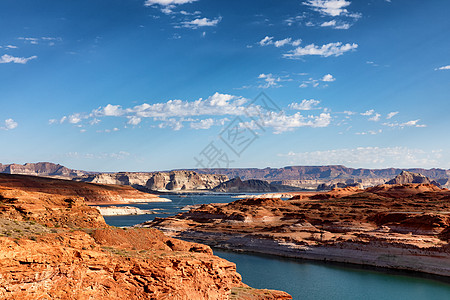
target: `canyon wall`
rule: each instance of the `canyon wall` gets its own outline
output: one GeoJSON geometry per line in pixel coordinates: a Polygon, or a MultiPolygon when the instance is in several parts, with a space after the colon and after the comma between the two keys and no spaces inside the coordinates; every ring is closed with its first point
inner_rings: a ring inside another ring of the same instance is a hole
{"type": "Polygon", "coordinates": [[[115,228],[107,225],[97,209],[87,206],[83,198],[57,194],[55,189],[51,194],[27,190],[26,186],[29,181],[25,181],[19,189],[0,186],[0,299],[7,299],[141,299],[205,299],[217,300],[235,299],[274,300],[293,299],[285,292],[253,289],[242,283],[241,276],[237,273],[235,264],[215,256],[208,246],[183,241],[168,237],[158,230],[146,229],[115,228]]]}

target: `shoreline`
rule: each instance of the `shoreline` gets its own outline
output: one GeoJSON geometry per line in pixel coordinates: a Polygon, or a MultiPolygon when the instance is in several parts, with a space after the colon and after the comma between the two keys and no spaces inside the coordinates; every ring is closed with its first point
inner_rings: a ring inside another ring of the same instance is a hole
{"type": "Polygon", "coordinates": [[[215,253],[216,251],[237,254],[256,256],[269,259],[282,260],[297,263],[309,263],[328,266],[333,266],[348,269],[355,270],[370,271],[390,275],[404,276],[434,281],[441,283],[450,285],[450,277],[422,272],[409,270],[391,268],[372,266],[374,265],[367,265],[326,260],[320,260],[305,258],[297,258],[263,253],[259,252],[251,251],[228,249],[213,246],[209,246],[213,249],[214,255],[221,257],[215,253]]]}
{"type": "Polygon", "coordinates": [[[153,203],[165,203],[172,202],[172,200],[165,198],[154,197],[155,200],[151,199],[128,199],[130,198],[123,199],[127,201],[95,201],[97,202],[89,201],[85,201],[86,205],[90,206],[105,205],[123,205],[132,204],[153,203]]]}
{"type": "Polygon", "coordinates": [[[241,253],[254,253],[274,257],[278,257],[293,259],[302,259],[311,261],[339,263],[345,265],[356,265],[356,266],[415,273],[439,277],[443,281],[450,284],[450,265],[448,262],[448,257],[443,253],[438,257],[439,252],[430,253],[430,250],[410,249],[404,249],[387,244],[382,247],[374,245],[370,246],[359,244],[347,244],[340,248],[335,246],[331,247],[322,246],[312,247],[306,247],[289,243],[281,242],[274,240],[253,237],[243,234],[213,233],[208,233],[191,230],[180,234],[173,234],[175,230],[170,230],[156,226],[156,228],[162,231],[167,235],[171,237],[187,241],[201,243],[209,246],[213,248],[241,253]],[[366,250],[360,250],[363,246],[366,250]],[[384,249],[391,251],[379,251],[384,249]]]}

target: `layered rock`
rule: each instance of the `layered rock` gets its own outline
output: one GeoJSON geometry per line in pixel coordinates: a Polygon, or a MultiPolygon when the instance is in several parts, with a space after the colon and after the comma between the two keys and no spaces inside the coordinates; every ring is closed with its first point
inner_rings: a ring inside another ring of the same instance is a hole
{"type": "Polygon", "coordinates": [[[164,219],[159,219],[141,225],[160,229],[172,236],[208,244],[217,247],[293,257],[343,262],[424,272],[445,276],[450,276],[450,192],[429,184],[409,184],[405,185],[384,185],[361,190],[356,187],[336,189],[326,193],[299,193],[290,200],[253,198],[240,200],[227,204],[217,204],[203,205],[199,208],[164,219]]]}
{"type": "Polygon", "coordinates": [[[401,173],[391,180],[385,183],[393,185],[398,184],[412,184],[410,183],[419,184],[431,184],[435,185],[439,187],[440,185],[439,183],[433,180],[431,180],[427,177],[421,174],[406,171],[402,171],[402,173],[401,173]]]}
{"type": "MultiPolygon", "coordinates": [[[[358,180],[366,187],[381,184],[401,173],[403,169],[392,168],[382,169],[358,169],[337,165],[329,166],[292,166],[281,168],[266,168],[262,169],[252,168],[202,169],[193,170],[200,173],[215,174],[223,174],[231,178],[239,177],[243,180],[256,179],[305,188],[314,188],[318,185],[324,183],[329,185],[339,182],[344,182],[348,179],[358,180]]],[[[425,169],[414,168],[404,170],[422,174],[434,180],[444,180],[450,178],[450,170],[438,169],[425,169]]]]}
{"type": "Polygon", "coordinates": [[[15,174],[29,175],[40,176],[50,176],[68,178],[72,178],[77,176],[81,176],[88,173],[84,171],[74,170],[67,168],[61,165],[47,162],[41,162],[37,163],[27,163],[22,165],[18,164],[10,164],[4,165],[0,164],[0,173],[15,174]]]}
{"type": "Polygon", "coordinates": [[[266,181],[260,180],[247,180],[243,181],[238,177],[222,183],[215,187],[212,191],[216,192],[239,193],[257,193],[274,192],[289,191],[298,190],[298,188],[282,185],[272,184],[266,181]]]}
{"type": "Polygon", "coordinates": [[[128,203],[133,202],[164,202],[171,201],[157,196],[157,195],[141,192],[129,186],[90,184],[91,183],[78,182],[67,180],[48,178],[33,176],[20,175],[0,174],[0,187],[11,188],[27,191],[47,193],[48,194],[63,195],[69,197],[81,197],[85,199],[87,203],[92,204],[128,203]]]}
{"type": "Polygon", "coordinates": [[[136,173],[123,172],[125,173],[106,173],[81,176],[73,180],[93,183],[106,184],[115,184],[136,186],[153,191],[184,191],[205,190],[209,190],[228,180],[228,176],[222,175],[201,174],[191,171],[173,171],[169,172],[136,173]]]}
{"type": "Polygon", "coordinates": [[[209,246],[169,238],[156,229],[121,229],[107,226],[96,208],[88,207],[81,198],[27,191],[10,188],[0,188],[0,223],[3,236],[0,237],[0,298],[5,299],[229,299],[231,295],[237,299],[292,299],[289,295],[283,292],[264,290],[254,290],[243,284],[234,264],[213,255],[209,246]]]}

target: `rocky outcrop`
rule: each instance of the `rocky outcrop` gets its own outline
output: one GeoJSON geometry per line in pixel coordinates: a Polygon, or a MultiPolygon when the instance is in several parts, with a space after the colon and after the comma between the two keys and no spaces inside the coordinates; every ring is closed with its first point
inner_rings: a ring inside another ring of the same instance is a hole
{"type": "Polygon", "coordinates": [[[421,174],[405,171],[403,171],[393,179],[385,183],[388,184],[392,185],[399,184],[412,184],[410,183],[419,184],[431,184],[435,185],[439,187],[440,185],[439,183],[433,180],[431,180],[427,177],[421,174]]]}
{"type": "Polygon", "coordinates": [[[317,191],[327,191],[340,188],[340,189],[350,187],[356,187],[362,189],[363,187],[362,183],[358,182],[345,182],[347,183],[341,182],[337,182],[339,183],[326,184],[324,183],[317,186],[317,191]]]}
{"type": "Polygon", "coordinates": [[[431,184],[408,184],[404,185],[384,185],[362,190],[355,187],[336,189],[326,193],[300,192],[290,200],[253,198],[240,200],[227,204],[209,204],[175,216],[163,219],[159,218],[139,226],[158,228],[172,236],[223,248],[310,259],[342,262],[423,272],[445,276],[450,276],[450,201],[450,191],[441,189],[431,184]]]}
{"type": "Polygon", "coordinates": [[[136,173],[106,173],[90,175],[74,178],[74,180],[78,181],[103,184],[112,184],[129,185],[147,189],[153,191],[185,191],[206,190],[210,190],[222,183],[228,180],[228,176],[222,175],[200,174],[192,171],[172,171],[170,172],[136,173]]]}
{"type": "Polygon", "coordinates": [[[264,290],[255,290],[243,284],[234,264],[213,255],[211,248],[204,245],[182,241],[168,237],[156,229],[121,229],[107,226],[97,209],[85,205],[82,198],[6,188],[0,188],[0,219],[2,237],[0,235],[0,299],[224,299],[292,299],[289,295],[283,292],[264,290]]]}
{"type": "Polygon", "coordinates": [[[93,184],[68,180],[57,179],[32,176],[20,175],[0,174],[0,187],[11,188],[27,191],[38,192],[57,195],[63,195],[69,197],[81,197],[85,199],[88,204],[106,204],[119,203],[142,202],[166,202],[171,200],[157,197],[157,195],[141,192],[129,186],[107,185],[93,184]]]}
{"type": "Polygon", "coordinates": [[[61,165],[47,162],[40,162],[38,163],[27,163],[22,165],[18,164],[10,164],[4,165],[0,164],[0,173],[15,174],[29,175],[38,176],[49,176],[67,178],[72,178],[77,176],[81,176],[89,172],[69,169],[61,165]]]}
{"type": "Polygon", "coordinates": [[[278,184],[269,183],[269,182],[261,180],[247,180],[243,181],[238,177],[235,178],[220,184],[211,191],[217,192],[236,193],[260,193],[275,192],[292,191],[301,190],[300,188],[278,184]]]}

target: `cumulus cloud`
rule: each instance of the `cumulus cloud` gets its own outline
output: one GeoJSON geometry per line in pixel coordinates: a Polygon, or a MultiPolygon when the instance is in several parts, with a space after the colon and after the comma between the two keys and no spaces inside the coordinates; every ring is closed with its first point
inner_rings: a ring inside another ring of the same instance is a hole
{"type": "Polygon", "coordinates": [[[215,26],[223,19],[220,17],[215,19],[201,18],[195,19],[191,21],[187,21],[182,23],[183,25],[183,27],[195,29],[201,27],[210,27],[215,26]]]}
{"type": "Polygon", "coordinates": [[[442,166],[444,162],[439,162],[442,155],[440,150],[426,151],[419,149],[412,149],[404,147],[359,147],[351,149],[341,149],[307,152],[296,152],[292,151],[286,154],[279,154],[279,156],[287,158],[290,164],[309,165],[345,165],[351,167],[379,168],[390,167],[408,168],[415,167],[423,167],[427,168],[431,167],[442,166]]]}
{"type": "Polygon", "coordinates": [[[92,112],[92,114],[99,117],[106,116],[122,116],[133,115],[144,118],[159,118],[182,117],[208,115],[243,115],[245,112],[245,107],[241,105],[248,101],[243,98],[227,94],[215,93],[215,94],[205,99],[201,98],[195,101],[170,100],[164,103],[149,104],[145,103],[129,108],[123,108],[118,105],[113,105],[109,104],[104,107],[100,107],[92,112]]]}
{"type": "Polygon", "coordinates": [[[303,4],[310,7],[314,10],[319,12],[322,14],[332,16],[334,17],[349,13],[348,12],[346,8],[347,7],[352,3],[350,1],[342,0],[309,0],[304,2],[303,3],[303,4]]]}
{"type": "Polygon", "coordinates": [[[353,43],[351,44],[348,43],[343,45],[340,41],[335,43],[330,43],[320,46],[313,44],[308,45],[304,47],[299,47],[283,55],[285,58],[289,58],[294,59],[304,56],[311,55],[315,55],[325,57],[334,56],[338,56],[342,55],[346,52],[354,50],[358,48],[358,44],[353,43]]]}
{"type": "Polygon", "coordinates": [[[319,100],[312,99],[306,100],[308,99],[304,99],[301,103],[291,103],[289,106],[290,109],[298,110],[302,110],[306,111],[316,109],[318,109],[317,105],[321,103],[320,102],[319,100]]]}
{"type": "Polygon", "coordinates": [[[448,66],[444,66],[434,69],[437,70],[450,70],[450,65],[446,65],[448,66]]]}
{"type": "Polygon", "coordinates": [[[7,54],[5,54],[0,57],[0,64],[8,63],[25,64],[29,61],[37,58],[37,56],[32,56],[27,58],[23,57],[17,57],[11,56],[7,54]]]}
{"type": "Polygon", "coordinates": [[[318,128],[323,127],[327,127],[331,122],[332,116],[328,113],[322,113],[316,116],[312,115],[305,116],[298,112],[292,115],[288,115],[283,112],[268,112],[264,115],[262,124],[258,123],[253,120],[249,122],[242,123],[242,127],[243,126],[254,129],[258,129],[260,125],[267,128],[272,128],[274,134],[280,134],[286,132],[292,131],[298,128],[305,127],[318,128]]]}
{"type": "Polygon", "coordinates": [[[332,82],[336,80],[331,74],[327,74],[323,76],[322,81],[327,82],[332,82]]]}
{"type": "Polygon", "coordinates": [[[18,127],[18,123],[12,119],[11,118],[4,120],[4,126],[0,127],[1,130],[12,130],[18,127]]]}

